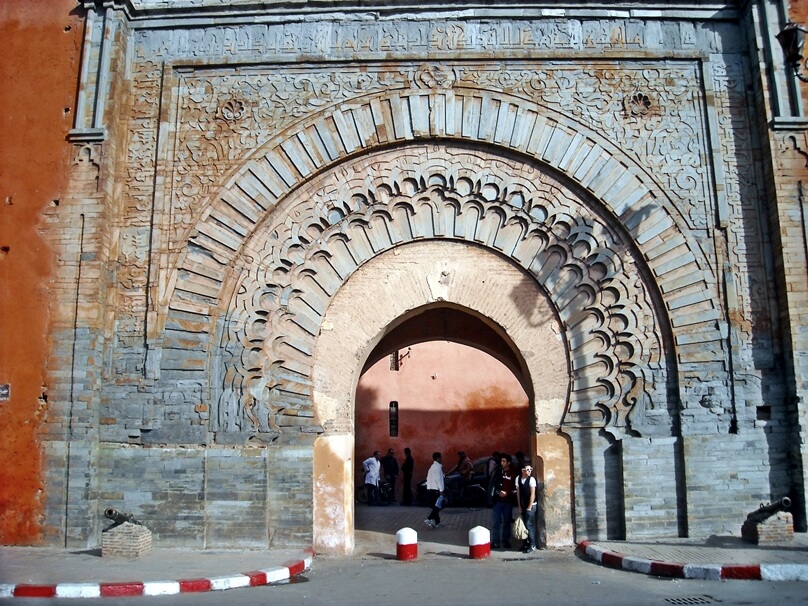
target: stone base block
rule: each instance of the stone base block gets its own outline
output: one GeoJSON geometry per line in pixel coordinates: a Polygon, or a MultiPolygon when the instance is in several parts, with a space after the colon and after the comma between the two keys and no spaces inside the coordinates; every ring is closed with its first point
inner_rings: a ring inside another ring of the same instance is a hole
{"type": "Polygon", "coordinates": [[[743,540],[756,544],[771,544],[788,542],[793,540],[794,529],[793,528],[793,517],[791,513],[787,512],[780,512],[763,521],[755,523],[748,520],[743,523],[741,530],[741,535],[743,540]]]}
{"type": "Polygon", "coordinates": [[[150,551],[152,547],[152,532],[144,526],[126,522],[102,533],[102,557],[115,557],[136,558],[150,551]]]}

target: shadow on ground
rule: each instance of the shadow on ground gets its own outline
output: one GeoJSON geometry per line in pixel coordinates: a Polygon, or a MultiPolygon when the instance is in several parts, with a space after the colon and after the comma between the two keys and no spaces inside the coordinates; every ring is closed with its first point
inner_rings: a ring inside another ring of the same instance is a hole
{"type": "Polygon", "coordinates": [[[395,558],[397,532],[404,528],[410,528],[416,531],[419,544],[424,544],[424,548],[435,555],[445,555],[449,557],[468,557],[469,531],[476,526],[482,526],[491,530],[492,510],[487,508],[476,511],[470,511],[466,508],[446,508],[441,513],[442,527],[437,529],[430,528],[424,522],[431,509],[427,507],[406,507],[394,505],[377,507],[357,504],[355,511],[355,553],[372,557],[395,558]]]}

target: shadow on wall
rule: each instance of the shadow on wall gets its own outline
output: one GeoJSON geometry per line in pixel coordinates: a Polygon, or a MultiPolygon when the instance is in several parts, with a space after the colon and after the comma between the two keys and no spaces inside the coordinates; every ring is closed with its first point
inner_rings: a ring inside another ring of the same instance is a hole
{"type": "Polygon", "coordinates": [[[399,464],[403,463],[405,446],[410,448],[415,462],[414,480],[424,479],[432,461],[431,456],[434,451],[440,451],[443,455],[443,466],[445,472],[457,463],[457,452],[463,449],[471,459],[486,457],[494,451],[505,451],[512,454],[518,451],[529,453],[531,424],[528,406],[517,408],[496,408],[442,411],[407,410],[406,406],[399,409],[399,426],[398,437],[391,437],[389,432],[388,411],[360,411],[357,405],[355,449],[356,481],[361,482],[361,463],[377,449],[384,453],[392,447],[399,464]]]}
{"type": "Polygon", "coordinates": [[[404,459],[404,447],[410,447],[415,461],[414,480],[425,478],[434,451],[442,452],[444,471],[448,470],[458,462],[457,452],[463,449],[471,459],[487,457],[494,451],[505,451],[512,454],[520,450],[527,454],[531,445],[532,418],[528,397],[518,380],[506,366],[487,353],[470,346],[448,341],[431,341],[411,345],[404,354],[381,359],[362,375],[355,396],[355,462],[356,483],[362,482],[361,463],[377,449],[384,453],[391,447],[400,465],[404,459]]]}

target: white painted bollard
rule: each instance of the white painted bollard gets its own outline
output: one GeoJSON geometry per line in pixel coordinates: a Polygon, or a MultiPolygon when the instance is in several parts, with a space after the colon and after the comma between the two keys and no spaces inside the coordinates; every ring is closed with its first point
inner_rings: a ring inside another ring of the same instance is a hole
{"type": "Polygon", "coordinates": [[[410,528],[406,527],[397,531],[396,538],[397,543],[396,550],[396,554],[397,560],[411,560],[416,559],[418,554],[417,543],[417,532],[410,528]]]}
{"type": "Polygon", "coordinates": [[[490,536],[490,532],[487,528],[480,526],[476,526],[469,531],[469,557],[472,559],[481,559],[489,557],[491,552],[490,536]]]}

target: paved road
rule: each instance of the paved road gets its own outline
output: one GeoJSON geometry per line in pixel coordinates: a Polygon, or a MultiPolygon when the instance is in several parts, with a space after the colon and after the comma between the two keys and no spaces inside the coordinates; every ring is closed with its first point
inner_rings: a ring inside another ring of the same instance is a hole
{"type": "Polygon", "coordinates": [[[297,582],[281,585],[214,592],[156,597],[53,600],[31,598],[0,600],[0,606],[4,603],[37,606],[41,604],[115,606],[152,605],[156,606],[255,605],[279,605],[432,606],[500,606],[537,604],[556,606],[591,604],[601,606],[666,606],[670,604],[776,605],[781,606],[808,604],[808,587],[805,582],[721,581],[666,579],[603,567],[580,559],[571,549],[538,551],[526,556],[514,550],[493,552],[489,559],[473,560],[468,557],[468,528],[489,523],[490,510],[469,513],[464,510],[446,510],[443,515],[444,528],[433,530],[423,524],[427,508],[360,508],[356,512],[356,555],[342,558],[319,556],[297,582]],[[402,562],[396,560],[395,530],[403,526],[416,528],[419,540],[419,557],[416,561],[402,562]]]}
{"type": "Polygon", "coordinates": [[[518,553],[502,554],[488,560],[469,560],[463,550],[432,543],[424,546],[423,557],[411,562],[399,562],[390,554],[379,553],[349,558],[316,558],[312,568],[297,582],[285,585],[161,597],[81,599],[70,600],[22,599],[2,600],[7,603],[37,606],[42,604],[114,606],[152,605],[159,606],[194,606],[221,605],[244,606],[277,604],[287,606],[309,605],[396,606],[475,606],[539,604],[557,606],[592,604],[600,606],[666,606],[670,604],[775,605],[804,605],[808,599],[805,583],[794,582],[669,580],[605,568],[582,561],[568,551],[544,551],[535,556],[525,557],[518,553]]]}

